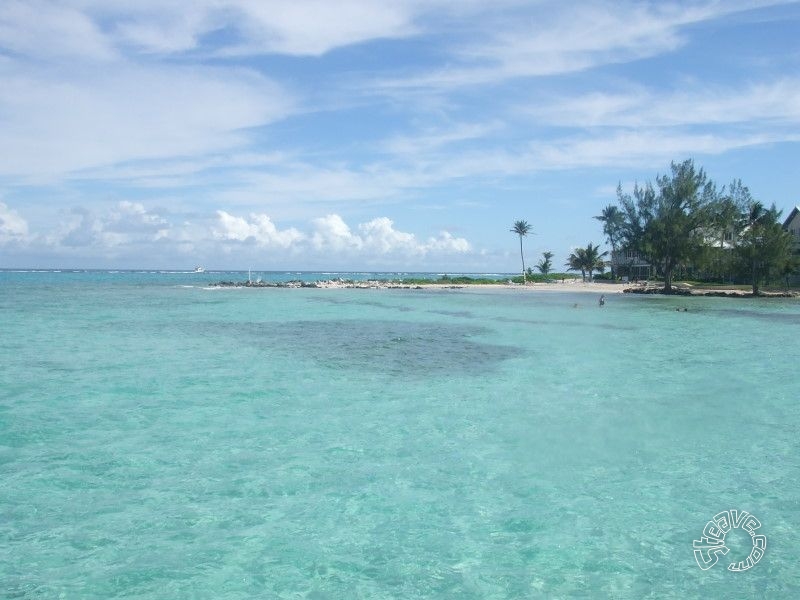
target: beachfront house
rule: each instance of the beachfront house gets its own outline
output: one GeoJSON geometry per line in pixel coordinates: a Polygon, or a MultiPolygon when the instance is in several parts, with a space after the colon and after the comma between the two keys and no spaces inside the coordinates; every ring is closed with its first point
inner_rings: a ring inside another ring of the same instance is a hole
{"type": "Polygon", "coordinates": [[[735,247],[739,237],[744,230],[738,232],[735,226],[731,225],[724,228],[716,226],[710,226],[699,229],[699,233],[705,246],[722,250],[731,250],[735,247]]]}
{"type": "Polygon", "coordinates": [[[621,277],[625,281],[630,281],[645,280],[649,279],[651,272],[651,264],[645,259],[635,250],[622,249],[617,251],[612,252],[610,262],[617,277],[621,277]]]}
{"type": "Polygon", "coordinates": [[[793,236],[793,248],[795,252],[800,252],[800,207],[795,206],[786,219],[783,224],[783,228],[793,236]]]}
{"type": "MultiPolygon", "coordinates": [[[[795,206],[786,219],[783,224],[783,229],[789,233],[793,239],[793,253],[800,256],[800,207],[795,206]]],[[[787,279],[788,283],[795,285],[800,284],[800,272],[796,272],[787,279]]]]}

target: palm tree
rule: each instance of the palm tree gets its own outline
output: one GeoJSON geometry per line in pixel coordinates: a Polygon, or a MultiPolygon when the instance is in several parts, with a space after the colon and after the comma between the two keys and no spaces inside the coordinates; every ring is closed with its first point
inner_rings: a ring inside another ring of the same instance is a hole
{"type": "Polygon", "coordinates": [[[599,250],[599,244],[594,246],[590,241],[585,250],[585,260],[586,262],[585,267],[588,272],[590,281],[592,281],[592,272],[596,270],[602,273],[605,267],[605,263],[603,259],[608,253],[607,251],[600,253],[599,250]]]}
{"type": "Polygon", "coordinates": [[[749,204],[744,215],[744,222],[743,224],[745,228],[752,228],[758,224],[768,216],[768,211],[760,201],[754,201],[749,204]]]}
{"type": "Polygon", "coordinates": [[[546,276],[549,274],[552,267],[552,262],[551,260],[554,255],[551,251],[545,251],[542,255],[543,257],[537,265],[538,270],[540,271],[542,275],[546,276]]]}
{"type": "Polygon", "coordinates": [[[597,270],[602,272],[606,266],[602,258],[608,254],[608,252],[599,253],[599,245],[594,245],[590,242],[586,248],[576,248],[570,255],[566,264],[569,270],[581,271],[583,281],[585,281],[587,270],[591,282],[593,271],[597,270]]]}
{"type": "Polygon", "coordinates": [[[789,234],[782,229],[779,219],[781,212],[773,205],[768,210],[761,202],[755,201],[750,204],[744,216],[744,227],[742,236],[737,247],[737,252],[750,268],[752,280],[752,292],[755,297],[760,293],[759,285],[762,279],[768,279],[769,272],[777,267],[780,272],[786,268],[785,264],[791,257],[791,243],[789,234]]]}
{"type": "Polygon", "coordinates": [[[613,254],[617,252],[619,243],[622,237],[625,225],[625,214],[615,205],[608,205],[602,210],[601,215],[593,217],[603,223],[603,231],[612,249],[612,261],[611,265],[613,278],[615,274],[613,267],[613,254]]]}
{"type": "Polygon", "coordinates": [[[519,236],[520,244],[520,251],[522,263],[522,269],[523,283],[526,284],[524,256],[523,251],[522,238],[526,236],[531,231],[531,227],[527,221],[523,220],[519,220],[515,222],[513,227],[510,231],[517,234],[519,236]]]}
{"type": "Polygon", "coordinates": [[[718,263],[719,274],[723,284],[725,281],[725,266],[726,258],[724,250],[726,238],[730,239],[733,245],[748,223],[747,213],[756,201],[752,197],[748,188],[742,184],[741,180],[732,180],[727,193],[722,194],[719,198],[712,202],[709,208],[710,212],[711,225],[719,236],[718,263]]]}
{"type": "Polygon", "coordinates": [[[585,281],[586,273],[586,262],[585,249],[578,247],[569,256],[566,265],[568,270],[581,271],[583,281],[585,281]]]}

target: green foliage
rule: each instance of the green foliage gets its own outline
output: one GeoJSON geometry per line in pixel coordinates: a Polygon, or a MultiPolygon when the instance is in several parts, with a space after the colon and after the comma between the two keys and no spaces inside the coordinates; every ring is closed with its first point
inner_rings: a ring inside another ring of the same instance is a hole
{"type": "Polygon", "coordinates": [[[642,188],[636,185],[632,196],[623,193],[618,186],[618,197],[625,216],[625,224],[622,229],[622,236],[629,248],[636,249],[662,271],[665,282],[665,291],[670,292],[673,274],[679,266],[698,258],[705,243],[705,234],[712,222],[712,207],[719,197],[715,184],[708,179],[703,169],[696,169],[692,160],[687,160],[679,164],[671,163],[671,175],[656,176],[656,188],[649,184],[642,188]]]}
{"type": "MultiPolygon", "coordinates": [[[[537,264],[537,268],[543,276],[547,276],[552,269],[552,260],[551,260],[554,255],[551,251],[546,251],[542,253],[543,258],[537,264]]],[[[533,273],[529,273],[530,276],[533,273]]]]}
{"type": "MultiPolygon", "coordinates": [[[[572,273],[565,273],[561,272],[555,273],[552,272],[547,275],[531,272],[531,275],[527,276],[524,282],[521,276],[512,277],[509,279],[501,282],[510,281],[517,284],[523,284],[527,282],[540,283],[551,283],[563,280],[572,280],[578,277],[572,273]]],[[[498,283],[496,280],[494,283],[498,283]]]]}
{"type": "Polygon", "coordinates": [[[745,225],[736,248],[735,254],[739,270],[750,274],[753,294],[759,294],[761,284],[773,279],[785,277],[793,271],[796,265],[796,259],[792,253],[792,237],[788,232],[784,231],[779,220],[781,214],[773,204],[770,209],[766,209],[760,202],[753,202],[749,207],[745,219],[745,225]]]}
{"type": "Polygon", "coordinates": [[[609,272],[607,273],[599,273],[593,276],[594,281],[595,280],[611,281],[615,281],[617,280],[613,273],[609,272]]]}
{"type": "Polygon", "coordinates": [[[703,228],[710,223],[707,208],[716,196],[714,184],[708,180],[703,169],[696,170],[692,161],[688,160],[679,165],[672,163],[672,176],[661,176],[656,179],[659,190],[654,217],[645,232],[645,244],[654,260],[662,265],[665,279],[665,289],[669,292],[673,272],[681,263],[695,258],[704,243],[703,228]]]}
{"type": "MultiPolygon", "coordinates": [[[[702,169],[696,169],[691,159],[680,163],[671,163],[671,174],[656,177],[656,184],[635,185],[631,194],[624,193],[620,185],[617,192],[621,224],[610,228],[621,248],[636,252],[648,261],[664,279],[665,291],[669,292],[675,274],[707,281],[713,280],[725,282],[750,281],[754,295],[758,293],[762,284],[782,280],[788,285],[789,276],[800,268],[800,260],[791,252],[791,236],[784,231],[779,220],[780,213],[773,205],[769,210],[752,198],[748,188],[738,178],[719,191],[702,169]]],[[[606,225],[614,220],[616,213],[607,208],[598,219],[604,222],[604,233],[609,236],[606,225]]],[[[579,268],[580,255],[570,257],[571,268],[579,268]]]]}
{"type": "Polygon", "coordinates": [[[623,213],[623,221],[620,232],[621,246],[647,257],[645,245],[645,232],[648,225],[653,219],[656,198],[656,194],[652,185],[648,182],[642,187],[635,183],[632,194],[624,194],[620,183],[617,188],[617,197],[623,213]]]}
{"type": "Polygon", "coordinates": [[[508,279],[483,278],[464,276],[450,276],[446,275],[435,278],[404,278],[401,280],[384,280],[384,282],[401,283],[404,285],[421,285],[430,284],[453,285],[480,285],[504,283],[508,279]]]}
{"type": "MultiPolygon", "coordinates": [[[[619,207],[614,205],[608,205],[602,211],[601,215],[593,217],[603,223],[603,232],[612,249],[612,252],[616,252],[623,237],[625,222],[625,215],[619,207]]],[[[611,277],[614,278],[613,265],[611,277]]]]}
{"type": "Polygon", "coordinates": [[[605,265],[603,259],[609,252],[599,252],[599,245],[593,245],[590,241],[586,248],[576,248],[570,255],[566,264],[569,270],[580,271],[583,279],[585,282],[587,271],[591,282],[592,279],[592,273],[596,270],[600,272],[604,271],[605,265]]]}
{"type": "Polygon", "coordinates": [[[531,226],[527,221],[523,220],[517,220],[510,231],[517,234],[522,237],[526,236],[531,230],[531,226]]]}

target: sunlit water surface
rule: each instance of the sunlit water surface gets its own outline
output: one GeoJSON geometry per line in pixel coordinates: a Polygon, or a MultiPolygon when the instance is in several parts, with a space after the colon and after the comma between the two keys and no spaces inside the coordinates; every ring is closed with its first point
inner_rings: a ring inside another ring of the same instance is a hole
{"type": "Polygon", "coordinates": [[[768,301],[611,296],[601,310],[594,295],[503,290],[205,289],[212,274],[4,273],[0,282],[0,597],[15,598],[631,598],[800,598],[800,383],[800,302],[789,300],[768,301]],[[749,511],[760,520],[769,545],[761,563],[741,574],[725,570],[734,552],[705,572],[696,566],[691,545],[714,514],[730,508],[749,511]]]}

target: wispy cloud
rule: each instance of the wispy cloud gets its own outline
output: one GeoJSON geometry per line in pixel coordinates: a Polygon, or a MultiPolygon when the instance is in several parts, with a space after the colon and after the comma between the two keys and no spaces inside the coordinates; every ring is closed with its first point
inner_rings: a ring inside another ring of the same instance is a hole
{"type": "Polygon", "coordinates": [[[168,54],[196,52],[221,56],[257,55],[275,53],[302,56],[319,56],[333,49],[375,39],[406,37],[416,32],[415,17],[420,8],[419,3],[402,1],[381,4],[368,0],[343,0],[334,3],[323,0],[272,0],[268,3],[252,2],[245,0],[198,0],[188,4],[142,0],[122,6],[97,1],[84,3],[85,11],[99,19],[111,17],[106,33],[119,43],[143,53],[168,54]]]}
{"type": "Polygon", "coordinates": [[[102,31],[91,14],[87,14],[79,5],[49,2],[45,0],[5,0],[0,11],[0,48],[4,48],[19,57],[65,62],[77,60],[108,61],[117,58],[118,54],[111,39],[102,31]]]}
{"type": "Polygon", "coordinates": [[[516,78],[539,77],[578,72],[602,65],[630,62],[672,51],[682,46],[688,37],[682,31],[687,26],[748,9],[782,2],[637,2],[625,1],[576,3],[543,2],[519,12],[488,13],[479,21],[484,28],[450,50],[451,63],[410,76],[382,80],[378,85],[386,91],[410,89],[444,91],[466,86],[494,84],[516,78]]]}
{"type": "Polygon", "coordinates": [[[575,96],[551,98],[546,102],[531,103],[523,110],[542,122],[569,127],[667,127],[687,125],[715,125],[759,122],[761,126],[800,125],[800,79],[783,78],[777,81],[754,83],[745,86],[695,85],[690,89],[685,88],[670,92],[640,89],[627,93],[598,92],[575,96]]]}
{"type": "Polygon", "coordinates": [[[394,136],[385,141],[383,149],[390,154],[401,156],[416,156],[440,150],[447,146],[473,140],[480,140],[504,127],[501,122],[492,123],[467,123],[451,124],[447,127],[431,128],[423,130],[413,134],[408,133],[400,136],[394,136]]]}
{"type": "Polygon", "coordinates": [[[51,177],[133,160],[172,158],[233,149],[248,145],[246,129],[263,125],[283,117],[292,110],[292,99],[280,86],[258,74],[248,70],[162,65],[157,68],[115,62],[114,67],[83,69],[66,74],[51,69],[0,64],[0,118],[6,117],[0,142],[0,152],[5,158],[0,164],[0,176],[51,177]]]}
{"type": "Polygon", "coordinates": [[[786,135],[755,133],[740,135],[701,133],[666,132],[658,129],[639,129],[634,131],[621,130],[610,135],[578,136],[541,145],[531,152],[531,159],[536,161],[545,168],[560,169],[595,167],[651,167],[667,164],[676,157],[695,157],[705,155],[716,155],[729,151],[786,141],[800,141],[800,134],[786,135]]]}

